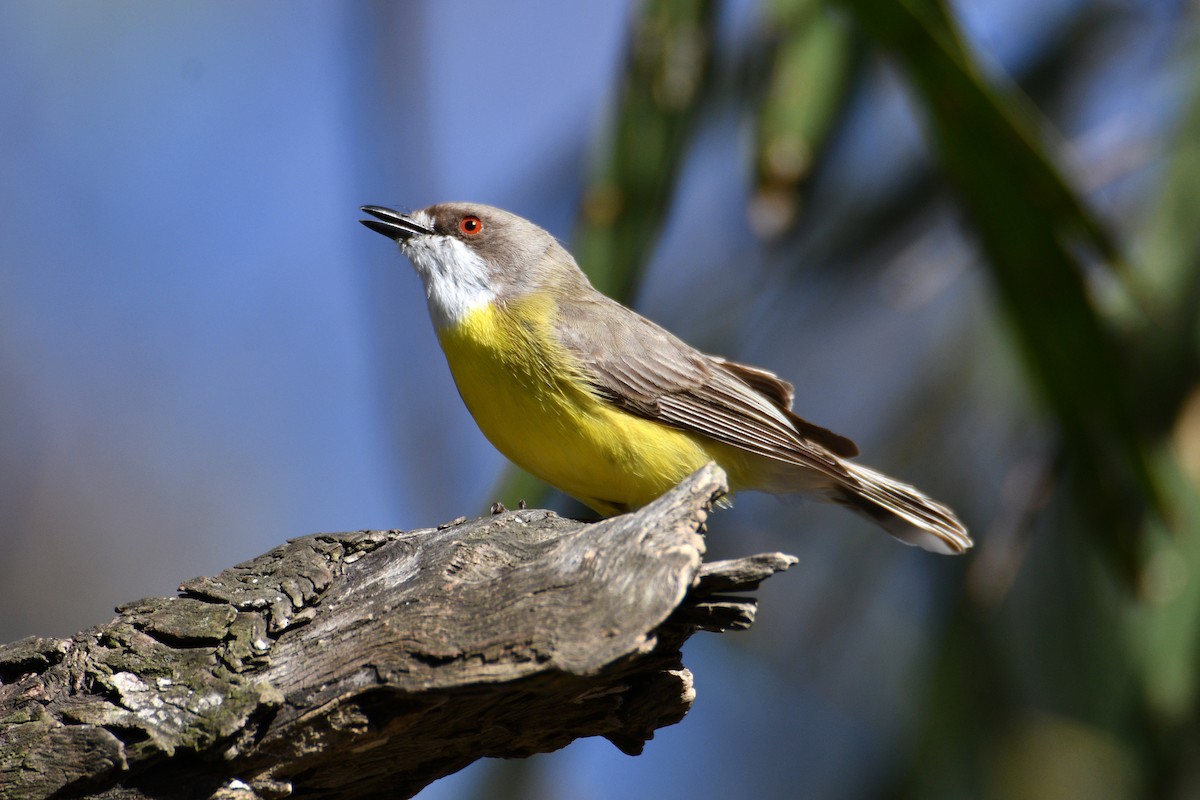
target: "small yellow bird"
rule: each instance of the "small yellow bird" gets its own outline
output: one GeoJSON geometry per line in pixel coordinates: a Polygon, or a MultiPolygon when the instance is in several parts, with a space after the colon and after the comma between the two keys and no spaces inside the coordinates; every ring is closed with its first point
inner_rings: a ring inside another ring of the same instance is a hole
{"type": "Polygon", "coordinates": [[[901,541],[938,553],[959,554],[973,543],[952,510],[905,484],[847,460],[859,454],[855,443],[792,413],[793,386],[768,371],[701,353],[660,327],[597,291],[558,240],[533,223],[499,208],[469,203],[442,203],[407,215],[379,206],[361,207],[372,218],[361,223],[397,242],[422,279],[432,320],[462,399],[487,438],[514,463],[608,517],[644,506],[710,460],[725,469],[732,492],[745,489],[781,494],[798,493],[851,508],[872,520],[901,541]]]}

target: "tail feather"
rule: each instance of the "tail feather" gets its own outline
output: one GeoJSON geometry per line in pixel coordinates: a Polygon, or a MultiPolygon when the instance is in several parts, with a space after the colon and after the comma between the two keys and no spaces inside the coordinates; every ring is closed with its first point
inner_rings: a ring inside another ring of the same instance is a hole
{"type": "Polygon", "coordinates": [[[870,519],[902,542],[941,554],[962,554],[974,545],[965,527],[950,508],[928,497],[914,487],[900,482],[869,468],[849,462],[842,461],[850,477],[828,496],[831,501],[850,508],[870,519]]]}

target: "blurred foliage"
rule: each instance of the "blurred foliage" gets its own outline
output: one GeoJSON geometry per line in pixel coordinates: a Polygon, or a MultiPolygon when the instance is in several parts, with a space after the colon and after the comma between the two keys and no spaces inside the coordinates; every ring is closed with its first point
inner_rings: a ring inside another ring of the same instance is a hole
{"type": "Polygon", "coordinates": [[[1169,433],[1190,393],[1195,392],[1200,372],[1200,254],[1200,237],[1196,232],[1197,211],[1200,207],[1200,80],[1194,84],[1190,109],[1182,124],[1166,172],[1159,201],[1151,205],[1143,236],[1136,242],[1138,270],[1133,278],[1147,312],[1134,315],[1128,326],[1140,337],[1137,364],[1140,368],[1133,376],[1134,385],[1144,387],[1141,425],[1156,436],[1169,433]]]}
{"type": "Polygon", "coordinates": [[[649,258],[668,213],[672,191],[695,126],[697,114],[711,73],[716,25],[715,3],[710,0],[651,0],[643,6],[634,23],[612,127],[599,150],[593,172],[585,192],[579,227],[575,234],[574,253],[598,290],[625,301],[632,297],[640,270],[649,258]]]}
{"type": "MultiPolygon", "coordinates": [[[[1200,81],[1157,181],[1158,198],[1145,218],[1115,226],[1099,217],[1063,167],[1062,146],[1029,96],[980,66],[943,0],[763,0],[759,46],[740,63],[752,86],[746,109],[755,128],[748,219],[757,233],[775,238],[802,223],[807,182],[826,156],[849,103],[864,83],[865,53],[884,53],[898,69],[925,133],[933,165],[953,191],[968,234],[975,240],[1033,394],[1042,400],[1051,431],[1022,507],[1011,513],[1019,528],[1050,532],[1035,567],[1025,562],[1023,542],[982,539],[967,567],[928,674],[919,726],[882,797],[1074,798],[1191,797],[1200,793],[1200,490],[1200,182],[1200,81]],[[1011,564],[1011,577],[978,575],[1011,564]]],[[[663,225],[713,70],[717,15],[713,2],[650,0],[636,13],[616,108],[584,197],[575,251],[598,287],[629,299],[663,225]]],[[[913,198],[892,193],[890,207],[862,210],[845,228],[879,235],[874,219],[891,225],[913,198]]]]}
{"type": "Polygon", "coordinates": [[[954,184],[981,245],[1030,372],[1056,416],[1081,498],[1096,534],[1115,562],[1133,577],[1137,566],[1137,536],[1142,527],[1144,505],[1156,497],[1147,470],[1143,442],[1139,439],[1115,336],[1095,310],[1085,285],[1082,253],[1092,251],[1112,264],[1117,258],[1110,236],[1058,172],[1037,130],[1034,115],[1015,92],[1005,92],[983,81],[941,0],[844,0],[870,35],[897,56],[926,117],[941,166],[954,184]]]}
{"type": "Polygon", "coordinates": [[[780,234],[794,223],[799,213],[806,178],[810,176],[816,155],[826,143],[849,95],[847,90],[854,70],[854,39],[847,21],[830,12],[821,0],[770,0],[764,9],[765,73],[759,80],[763,86],[756,128],[756,185],[751,220],[760,234],[768,237],[780,234]]]}

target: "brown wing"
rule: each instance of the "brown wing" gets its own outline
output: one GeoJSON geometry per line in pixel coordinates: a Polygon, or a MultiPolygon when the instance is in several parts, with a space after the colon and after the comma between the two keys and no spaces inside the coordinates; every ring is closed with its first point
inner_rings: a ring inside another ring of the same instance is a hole
{"type": "Polygon", "coordinates": [[[790,411],[793,386],[767,371],[702,354],[657,325],[599,294],[593,298],[565,300],[559,310],[563,315],[557,330],[561,343],[581,362],[585,378],[600,397],[614,404],[655,421],[702,434],[746,450],[783,461],[809,467],[843,480],[848,477],[845,469],[832,454],[852,457],[858,449],[847,439],[801,419],[790,411]]]}
{"type": "Polygon", "coordinates": [[[559,311],[572,321],[569,327],[559,323],[557,330],[562,345],[578,359],[585,379],[599,396],[632,412],[681,429],[693,431],[757,454],[819,472],[832,479],[825,498],[858,511],[904,542],[945,554],[961,553],[973,546],[969,534],[951,510],[912,487],[875,471],[838,458],[858,453],[853,443],[791,413],[792,386],[771,373],[700,353],[659,327],[599,294],[592,299],[563,298],[559,311]]]}
{"type": "Polygon", "coordinates": [[[851,440],[825,428],[809,422],[791,411],[794,395],[794,389],[792,384],[765,370],[729,361],[719,357],[709,356],[709,358],[756,390],[765,395],[783,412],[802,435],[819,443],[839,456],[850,458],[857,456],[859,452],[857,445],[851,440]]]}

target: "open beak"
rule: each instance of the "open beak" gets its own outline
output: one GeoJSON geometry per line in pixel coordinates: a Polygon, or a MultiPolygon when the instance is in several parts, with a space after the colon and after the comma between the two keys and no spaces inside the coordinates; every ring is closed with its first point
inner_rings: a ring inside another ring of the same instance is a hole
{"type": "Polygon", "coordinates": [[[369,205],[361,207],[362,211],[378,219],[360,220],[363,225],[376,232],[398,242],[403,242],[415,235],[431,235],[436,232],[432,229],[417,223],[410,218],[393,210],[383,207],[369,205]]]}

